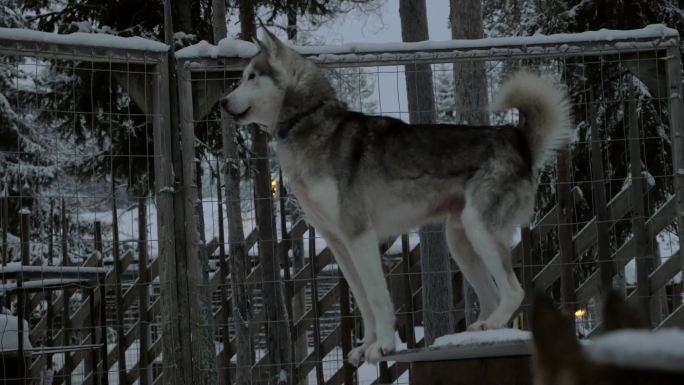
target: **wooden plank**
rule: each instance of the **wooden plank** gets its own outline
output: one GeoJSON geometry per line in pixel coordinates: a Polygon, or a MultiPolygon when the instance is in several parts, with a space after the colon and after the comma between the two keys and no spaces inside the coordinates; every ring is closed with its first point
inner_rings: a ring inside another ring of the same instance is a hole
{"type": "Polygon", "coordinates": [[[481,359],[476,358],[460,360],[431,362],[419,362],[411,364],[411,378],[409,384],[414,385],[438,385],[447,384],[463,385],[467,384],[490,385],[528,385],[532,383],[532,366],[530,356],[519,356],[515,357],[493,357],[481,359]],[[457,379],[453,376],[458,372],[457,379]]]}
{"type": "Polygon", "coordinates": [[[684,327],[684,304],[680,304],[678,308],[673,311],[661,324],[657,326],[657,329],[675,327],[681,328],[684,327]]]}
{"type": "Polygon", "coordinates": [[[301,335],[305,333],[308,328],[312,326],[317,317],[332,309],[338,302],[341,294],[341,287],[340,283],[336,283],[323,297],[320,301],[317,301],[316,306],[313,306],[306,311],[299,320],[296,321],[295,326],[296,334],[301,335]]]}
{"type": "MultiPolygon", "coordinates": [[[[540,272],[536,274],[534,280],[536,289],[544,290],[551,286],[560,276],[559,254],[556,254],[549,263],[544,266],[540,272]]],[[[597,235],[596,218],[592,218],[578,233],[573,236],[573,240],[576,254],[581,254],[587,251],[589,247],[595,243],[597,235]]],[[[624,189],[608,202],[608,207],[611,213],[611,218],[615,219],[624,217],[627,213],[630,207],[630,193],[628,189],[624,189]]],[[[664,221],[668,220],[666,216],[657,213],[671,209],[671,202],[668,200],[651,219],[657,218],[657,220],[664,221]]],[[[652,187],[644,180],[643,185],[645,195],[652,187]]],[[[652,226],[660,228],[660,224],[652,226]]],[[[611,221],[611,225],[615,223],[611,221]]]]}
{"type": "Polygon", "coordinates": [[[681,252],[677,251],[672,255],[663,263],[657,266],[655,270],[649,275],[650,285],[653,291],[661,288],[667,284],[675,275],[681,271],[681,252]]]}
{"type": "MultiPolygon", "coordinates": [[[[672,204],[673,198],[671,197],[653,216],[646,221],[646,228],[645,232],[648,234],[658,234],[670,223],[674,214],[674,205],[672,204]]],[[[578,303],[584,303],[597,293],[600,285],[600,272],[594,272],[580,285],[576,291],[577,299],[578,303]]],[[[634,242],[633,238],[628,238],[623,244],[614,254],[614,258],[617,264],[616,267],[622,269],[634,255],[634,242]]],[[[652,288],[659,288],[652,282],[651,282],[652,288]]]]}

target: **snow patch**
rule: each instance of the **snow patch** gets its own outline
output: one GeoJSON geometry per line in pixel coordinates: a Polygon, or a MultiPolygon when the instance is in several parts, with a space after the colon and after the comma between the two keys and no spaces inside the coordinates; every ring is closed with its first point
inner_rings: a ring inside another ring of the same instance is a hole
{"type": "Polygon", "coordinates": [[[660,370],[671,370],[682,371],[684,367],[684,330],[671,328],[653,331],[643,330],[621,330],[598,336],[585,345],[584,351],[592,361],[601,363],[633,368],[660,370]]]}
{"type": "MultiPolygon", "coordinates": [[[[4,352],[17,351],[18,349],[18,320],[15,316],[4,314],[0,314],[0,351],[4,352]]],[[[23,338],[24,342],[23,343],[24,348],[32,348],[29,337],[29,325],[27,321],[23,319],[23,331],[24,329],[23,338]]]]}

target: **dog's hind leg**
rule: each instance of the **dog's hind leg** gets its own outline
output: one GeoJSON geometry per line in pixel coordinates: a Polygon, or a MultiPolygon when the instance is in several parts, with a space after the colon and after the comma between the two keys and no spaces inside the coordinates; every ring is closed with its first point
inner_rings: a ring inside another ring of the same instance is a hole
{"type": "Polygon", "coordinates": [[[367,348],[365,354],[366,361],[374,364],[378,362],[382,356],[395,350],[394,328],[395,322],[394,309],[382,267],[381,256],[379,250],[379,239],[372,229],[368,228],[358,234],[345,238],[345,244],[350,255],[355,269],[360,277],[369,303],[372,308],[375,321],[376,341],[367,348]]]}
{"type": "Polygon", "coordinates": [[[475,251],[470,241],[467,237],[460,218],[457,214],[452,214],[447,219],[445,227],[445,232],[447,243],[450,253],[462,272],[465,278],[475,290],[480,304],[480,311],[477,321],[484,321],[492,314],[499,302],[499,297],[497,292],[497,288],[489,272],[482,259],[475,251]]]}
{"type": "Polygon", "coordinates": [[[356,270],[353,264],[352,258],[343,243],[337,237],[321,232],[331,250],[332,250],[336,261],[341,270],[344,277],[347,282],[361,313],[363,321],[364,333],[361,345],[352,349],[347,356],[348,361],[354,366],[358,366],[366,350],[370,345],[376,341],[375,327],[375,320],[372,309],[365,292],[360,275],[356,270]]]}
{"type": "MultiPolygon", "coordinates": [[[[511,227],[506,224],[493,223],[487,221],[482,212],[476,205],[476,199],[471,188],[470,193],[466,193],[466,204],[461,216],[465,232],[474,249],[481,257],[485,265],[494,279],[498,288],[500,300],[498,305],[486,320],[475,322],[468,328],[472,330],[480,330],[501,328],[506,324],[520,305],[524,297],[524,292],[513,270],[510,249],[502,240],[507,238],[511,234],[506,234],[511,227]]],[[[497,207],[488,207],[496,211],[497,207]]],[[[506,202],[506,198],[499,201],[506,202]]]]}

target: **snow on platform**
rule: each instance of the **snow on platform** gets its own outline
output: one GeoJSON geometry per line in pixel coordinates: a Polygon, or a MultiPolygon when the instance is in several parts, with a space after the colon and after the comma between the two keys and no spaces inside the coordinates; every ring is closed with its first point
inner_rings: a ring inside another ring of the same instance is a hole
{"type": "Polygon", "coordinates": [[[596,337],[584,343],[584,351],[591,360],[599,363],[616,365],[623,367],[684,372],[684,330],[672,328],[653,331],[647,330],[619,330],[596,337]]]}
{"type": "Polygon", "coordinates": [[[531,355],[531,336],[529,332],[516,329],[499,329],[494,330],[471,332],[465,332],[442,336],[436,339],[434,344],[428,348],[423,348],[400,351],[384,357],[383,361],[406,362],[437,361],[493,357],[531,355]]]}

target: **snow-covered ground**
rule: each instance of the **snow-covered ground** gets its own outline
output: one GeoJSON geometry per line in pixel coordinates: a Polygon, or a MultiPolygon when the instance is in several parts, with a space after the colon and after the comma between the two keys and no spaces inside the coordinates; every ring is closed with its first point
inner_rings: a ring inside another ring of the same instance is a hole
{"type": "MultiPolygon", "coordinates": [[[[19,345],[18,330],[19,323],[16,316],[5,314],[0,314],[0,352],[10,352],[17,351],[19,345]]],[[[23,333],[23,344],[26,349],[32,347],[28,333],[23,333]]],[[[23,330],[28,332],[29,328],[28,322],[25,319],[23,322],[23,330]]]]}
{"type": "Polygon", "coordinates": [[[455,346],[478,345],[486,345],[504,342],[513,342],[528,341],[532,338],[530,332],[517,329],[497,329],[499,330],[475,331],[469,331],[442,336],[436,339],[430,347],[455,346]]]}

